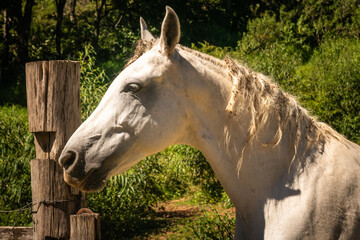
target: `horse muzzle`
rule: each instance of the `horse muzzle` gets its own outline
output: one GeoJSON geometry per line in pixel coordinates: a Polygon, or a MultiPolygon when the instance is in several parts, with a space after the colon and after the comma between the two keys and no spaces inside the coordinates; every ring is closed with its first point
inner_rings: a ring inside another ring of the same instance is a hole
{"type": "Polygon", "coordinates": [[[105,186],[106,178],[107,174],[101,172],[99,166],[86,167],[85,161],[79,152],[75,150],[71,149],[72,150],[67,150],[62,153],[59,159],[59,164],[63,167],[64,173],[64,178],[65,182],[71,186],[78,188],[82,191],[86,192],[90,192],[97,191],[101,189],[105,186]],[[88,169],[87,171],[84,169],[88,169]]]}

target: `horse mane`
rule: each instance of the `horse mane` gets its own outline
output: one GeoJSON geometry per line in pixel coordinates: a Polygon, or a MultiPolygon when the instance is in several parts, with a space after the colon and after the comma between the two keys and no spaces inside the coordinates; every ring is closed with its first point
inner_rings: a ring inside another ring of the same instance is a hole
{"type": "MultiPolygon", "coordinates": [[[[248,68],[241,65],[234,60],[228,57],[222,60],[180,45],[178,43],[177,48],[196,56],[199,60],[205,63],[209,63],[219,71],[226,74],[226,69],[233,82],[231,94],[226,110],[229,114],[229,117],[241,121],[242,113],[248,111],[250,116],[250,123],[247,132],[247,138],[241,152],[240,158],[238,164],[238,172],[240,170],[244,154],[247,147],[254,140],[262,141],[258,139],[258,134],[260,130],[265,128],[268,122],[271,118],[275,118],[278,124],[276,132],[272,140],[266,143],[261,142],[263,146],[276,147],[282,139],[284,131],[288,128],[290,132],[290,147],[288,153],[293,149],[294,153],[290,162],[290,167],[298,155],[298,150],[301,144],[301,139],[305,139],[305,145],[300,160],[305,156],[311,145],[319,142],[323,143],[332,136],[344,144],[344,137],[338,133],[326,124],[318,121],[308,113],[306,109],[302,108],[293,96],[282,91],[277,83],[268,77],[260,73],[255,72],[248,68]]],[[[138,40],[134,55],[129,60],[125,66],[126,67],[135,61],[142,55],[151,49],[159,41],[150,41],[138,40]]]]}
{"type": "MultiPolygon", "coordinates": [[[[247,111],[250,113],[250,122],[247,134],[247,139],[242,149],[240,159],[238,165],[238,171],[240,170],[245,150],[248,145],[255,137],[258,141],[257,134],[262,128],[265,128],[267,123],[270,118],[275,118],[278,125],[272,141],[261,144],[265,146],[274,147],[279,144],[283,136],[284,131],[288,128],[290,132],[290,145],[293,149],[294,153],[290,162],[290,167],[298,155],[298,150],[301,143],[301,139],[305,139],[303,148],[303,152],[299,159],[301,161],[312,145],[320,142],[324,143],[329,137],[334,137],[344,144],[344,137],[338,133],[325,123],[317,121],[314,117],[310,115],[306,109],[302,108],[293,96],[282,91],[278,84],[268,77],[262,74],[254,72],[250,69],[243,66],[226,56],[225,60],[229,74],[233,81],[231,96],[226,109],[231,117],[237,118],[242,112],[247,111]]],[[[289,155],[291,149],[288,152],[289,155]]]]}

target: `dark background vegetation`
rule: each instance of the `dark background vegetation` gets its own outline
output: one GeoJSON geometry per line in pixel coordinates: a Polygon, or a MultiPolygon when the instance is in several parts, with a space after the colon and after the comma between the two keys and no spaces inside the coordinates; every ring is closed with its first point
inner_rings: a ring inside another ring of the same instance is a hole
{"type": "Polygon", "coordinates": [[[111,77],[120,70],[125,61],[131,54],[133,45],[139,34],[139,17],[143,16],[156,35],[158,35],[166,4],[172,6],[177,12],[181,20],[182,30],[182,44],[189,45],[194,42],[206,40],[218,46],[235,46],[241,34],[246,28],[247,19],[252,15],[250,7],[251,1],[185,1],[181,0],[165,1],[142,1],[136,0],[128,1],[106,0],[6,0],[1,3],[2,14],[0,21],[2,28],[2,39],[0,47],[1,53],[1,89],[6,93],[10,90],[13,94],[1,94],[1,102],[15,102],[25,104],[24,91],[24,63],[28,61],[54,59],[76,59],[79,53],[87,44],[91,44],[97,53],[97,62],[104,67],[111,77]]]}
{"type": "MultiPolygon", "coordinates": [[[[258,0],[254,1],[234,0],[175,0],[171,1],[107,0],[1,0],[0,5],[0,124],[0,211],[20,208],[31,202],[29,159],[34,158],[33,136],[28,131],[25,85],[25,62],[40,60],[61,59],[79,60],[81,64],[81,95],[83,121],[93,111],[111,81],[121,70],[125,62],[130,58],[139,35],[139,16],[144,17],[153,35],[159,35],[161,23],[165,13],[165,5],[171,6],[179,15],[182,31],[181,44],[221,58],[228,55],[256,70],[271,76],[285,90],[297,96],[300,103],[320,120],[326,122],[355,143],[360,144],[360,0],[258,0]]],[[[219,203],[226,207],[231,207],[229,200],[201,153],[190,146],[171,146],[164,151],[148,158],[126,173],[112,178],[104,190],[99,193],[88,195],[89,206],[102,216],[102,231],[105,239],[129,238],[141,233],[138,228],[151,221],[154,208],[158,203],[191,195],[193,203],[209,205],[219,203]]],[[[225,227],[233,224],[233,219],[221,218],[205,215],[202,219],[195,221],[185,229],[182,238],[217,239],[229,239],[234,228],[225,227]]],[[[14,213],[0,213],[0,225],[31,225],[31,211],[21,211],[14,213]]]]}

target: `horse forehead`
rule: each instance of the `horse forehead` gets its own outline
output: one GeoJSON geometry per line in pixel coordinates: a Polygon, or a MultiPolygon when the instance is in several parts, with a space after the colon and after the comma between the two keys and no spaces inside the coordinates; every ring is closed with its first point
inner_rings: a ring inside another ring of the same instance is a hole
{"type": "Polygon", "coordinates": [[[162,54],[161,54],[156,51],[150,50],[150,51],[146,53],[140,57],[133,63],[128,67],[124,70],[126,70],[126,74],[131,76],[135,78],[150,77],[155,77],[162,76],[166,70],[171,64],[171,63],[167,57],[162,54]]]}

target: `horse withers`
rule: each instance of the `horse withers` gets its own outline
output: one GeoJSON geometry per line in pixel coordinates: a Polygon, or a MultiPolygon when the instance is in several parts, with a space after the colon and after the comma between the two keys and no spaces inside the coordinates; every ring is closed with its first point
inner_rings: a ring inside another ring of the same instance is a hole
{"type": "Polygon", "coordinates": [[[221,60],[179,45],[180,33],[179,19],[171,7],[166,7],[166,15],[162,23],[160,39],[155,39],[148,30],[144,20],[140,19],[141,37],[133,57],[111,85],[96,109],[71,137],[65,147],[59,160],[64,169],[64,178],[67,183],[86,192],[101,190],[111,176],[124,172],[144,158],[174,144],[186,144],[198,148],[206,157],[236,209],[235,239],[360,239],[360,146],[349,141],[325,124],[316,121],[289,95],[281,91],[277,84],[267,77],[242,66],[230,58],[221,60]]]}

